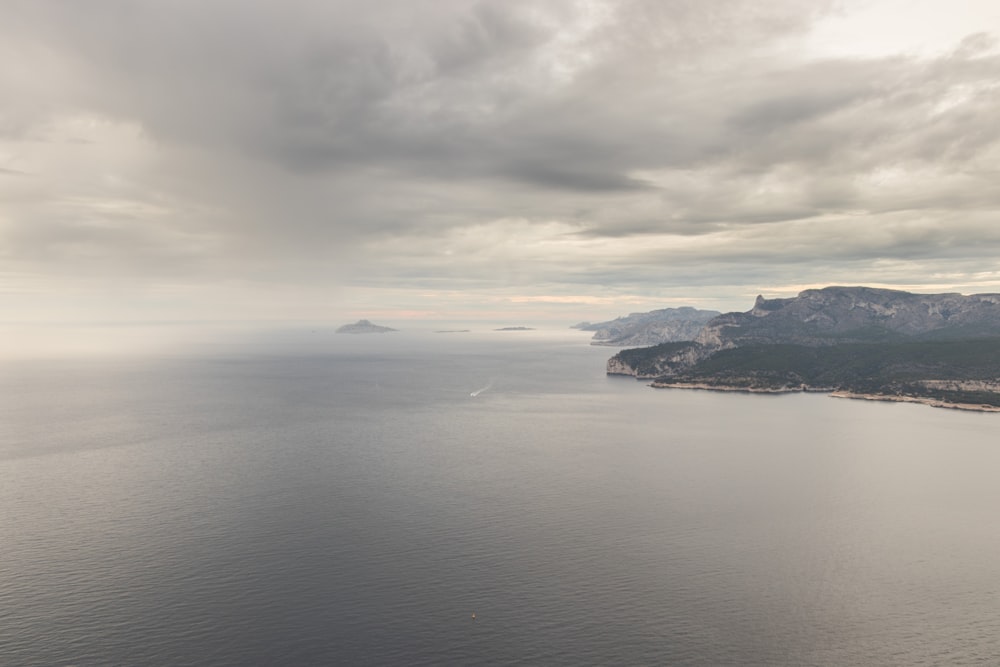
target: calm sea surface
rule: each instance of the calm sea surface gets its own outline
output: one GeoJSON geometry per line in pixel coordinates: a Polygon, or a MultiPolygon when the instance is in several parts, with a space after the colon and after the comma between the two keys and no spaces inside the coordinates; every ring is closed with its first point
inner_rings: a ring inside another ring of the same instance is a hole
{"type": "Polygon", "coordinates": [[[604,376],[604,362],[615,350],[589,347],[584,333],[504,332],[338,336],[320,330],[235,350],[221,347],[173,357],[4,362],[0,371],[0,665],[997,665],[1000,659],[1000,416],[836,399],[819,395],[761,396],[650,389],[632,380],[604,376]]]}

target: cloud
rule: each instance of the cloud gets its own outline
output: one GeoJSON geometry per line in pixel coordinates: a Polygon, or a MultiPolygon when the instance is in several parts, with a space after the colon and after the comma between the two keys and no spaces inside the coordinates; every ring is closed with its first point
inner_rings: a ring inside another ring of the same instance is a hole
{"type": "Polygon", "coordinates": [[[441,293],[515,289],[521,299],[604,299],[693,294],[690,285],[738,298],[756,286],[853,278],[917,284],[930,274],[953,286],[989,276],[1000,242],[993,231],[1000,201],[995,182],[1000,165],[998,29],[988,25],[936,53],[818,54],[803,46],[828,20],[851,21],[851,6],[842,3],[553,0],[406,0],[272,3],[96,0],[87,3],[11,2],[0,27],[0,81],[10,101],[0,115],[0,256],[18,279],[55,290],[70,280],[124,281],[150,289],[166,281],[186,283],[194,296],[214,285],[298,285],[304,294],[322,294],[328,285],[369,295],[403,289],[441,293]]]}

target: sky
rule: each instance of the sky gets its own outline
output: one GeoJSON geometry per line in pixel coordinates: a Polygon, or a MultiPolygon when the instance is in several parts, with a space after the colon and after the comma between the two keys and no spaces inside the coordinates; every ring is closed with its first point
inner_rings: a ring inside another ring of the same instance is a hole
{"type": "Polygon", "coordinates": [[[1000,4],[992,0],[357,0],[87,0],[0,0],[0,321],[8,327],[106,323],[407,321],[412,320],[597,321],[632,312],[684,305],[721,310],[748,310],[757,294],[780,298],[814,286],[863,284],[926,292],[1000,293],[1000,4]]]}

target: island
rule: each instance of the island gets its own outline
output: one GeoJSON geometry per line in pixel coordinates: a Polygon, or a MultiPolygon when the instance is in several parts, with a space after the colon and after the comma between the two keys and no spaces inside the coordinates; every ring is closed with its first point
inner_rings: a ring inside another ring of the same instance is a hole
{"type": "Polygon", "coordinates": [[[750,312],[723,314],[709,321],[693,340],[670,342],[643,348],[623,350],[607,361],[608,374],[627,375],[652,382],[651,387],[768,393],[821,392],[837,397],[926,403],[933,406],[982,411],[1000,411],[1000,295],[920,294],[864,287],[833,287],[806,291],[791,299],[758,299],[750,312]]]}
{"type": "Polygon", "coordinates": [[[495,329],[495,331],[530,331],[535,330],[534,328],[522,326],[513,326],[509,327],[506,327],[495,329]]]}
{"type": "Polygon", "coordinates": [[[355,323],[343,325],[335,331],[339,334],[362,334],[385,333],[397,331],[398,330],[388,327],[377,325],[366,319],[362,319],[355,323]]]}

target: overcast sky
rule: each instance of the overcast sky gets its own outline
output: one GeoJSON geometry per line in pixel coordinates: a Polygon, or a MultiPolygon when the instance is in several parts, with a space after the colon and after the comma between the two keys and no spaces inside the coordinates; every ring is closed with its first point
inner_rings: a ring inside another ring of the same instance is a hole
{"type": "Polygon", "coordinates": [[[277,2],[238,0],[0,0],[0,319],[9,322],[422,319],[601,319],[670,305],[746,311],[757,293],[774,297],[829,284],[869,284],[921,291],[1000,292],[1000,4],[994,0],[288,0],[277,2]]]}

